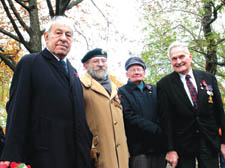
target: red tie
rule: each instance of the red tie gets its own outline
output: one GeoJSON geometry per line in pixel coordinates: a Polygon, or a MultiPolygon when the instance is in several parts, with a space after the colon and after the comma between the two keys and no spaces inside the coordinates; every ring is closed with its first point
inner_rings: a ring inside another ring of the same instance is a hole
{"type": "Polygon", "coordinates": [[[192,77],[190,75],[186,75],[185,79],[186,79],[187,86],[188,86],[191,97],[194,105],[194,108],[197,109],[198,108],[198,104],[197,93],[196,89],[190,79],[192,77]]]}

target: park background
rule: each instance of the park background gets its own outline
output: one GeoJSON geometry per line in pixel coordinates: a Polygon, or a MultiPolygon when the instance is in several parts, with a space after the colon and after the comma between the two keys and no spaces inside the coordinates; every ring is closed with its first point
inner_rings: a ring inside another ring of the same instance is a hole
{"type": "Polygon", "coordinates": [[[69,58],[78,71],[80,76],[85,72],[80,61],[87,51],[97,47],[102,48],[108,52],[109,73],[113,81],[120,85],[126,83],[126,79],[124,65],[126,60],[132,56],[137,56],[142,58],[147,64],[147,70],[146,81],[155,84],[162,77],[173,71],[167,53],[167,49],[170,43],[176,40],[180,40],[189,44],[190,50],[193,56],[193,68],[210,72],[216,75],[224,104],[225,104],[225,0],[124,0],[115,0],[113,1],[107,0],[10,0],[1,0],[0,5],[0,109],[0,123],[4,128],[7,115],[5,109],[5,105],[9,98],[8,96],[11,79],[17,63],[24,54],[39,52],[44,48],[43,33],[44,27],[50,18],[56,15],[65,15],[73,19],[74,23],[75,32],[72,49],[69,55],[69,58]]]}

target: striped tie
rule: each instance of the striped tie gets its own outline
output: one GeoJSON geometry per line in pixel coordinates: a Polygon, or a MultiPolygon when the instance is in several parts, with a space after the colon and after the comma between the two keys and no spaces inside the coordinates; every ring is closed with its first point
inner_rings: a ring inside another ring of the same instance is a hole
{"type": "Polygon", "coordinates": [[[186,77],[185,77],[188,88],[194,105],[195,110],[196,109],[198,108],[198,104],[197,93],[196,89],[190,79],[192,77],[190,75],[186,75],[186,77]]]}

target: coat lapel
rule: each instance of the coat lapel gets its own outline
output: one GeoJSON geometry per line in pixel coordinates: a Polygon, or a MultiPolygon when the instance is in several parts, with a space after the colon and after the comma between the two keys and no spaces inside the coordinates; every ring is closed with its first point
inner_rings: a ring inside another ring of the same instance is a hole
{"type": "Polygon", "coordinates": [[[108,98],[110,98],[110,96],[103,86],[98,82],[91,77],[87,72],[81,79],[81,80],[83,84],[86,88],[91,88],[91,89],[108,98]]]}
{"type": "Polygon", "coordinates": [[[175,91],[177,96],[178,94],[178,99],[181,99],[188,107],[193,108],[191,101],[190,101],[188,96],[185,90],[182,82],[178,73],[174,72],[170,75],[172,75],[172,78],[171,78],[174,85],[174,89],[173,87],[174,93],[175,91]]]}
{"type": "Polygon", "coordinates": [[[57,75],[55,75],[62,84],[66,87],[68,87],[68,82],[69,78],[68,76],[60,64],[52,54],[46,49],[45,48],[42,52],[43,57],[48,61],[51,66],[50,67],[54,73],[57,75]]]}

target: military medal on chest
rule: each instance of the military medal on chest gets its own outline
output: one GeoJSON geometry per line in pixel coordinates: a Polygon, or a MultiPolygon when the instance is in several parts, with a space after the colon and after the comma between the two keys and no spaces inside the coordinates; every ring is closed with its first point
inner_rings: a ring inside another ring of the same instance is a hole
{"type": "Polygon", "coordinates": [[[200,87],[202,90],[205,89],[207,94],[209,95],[208,102],[208,103],[212,104],[213,102],[213,90],[212,85],[208,85],[204,79],[201,84],[200,82],[200,87]]]}

